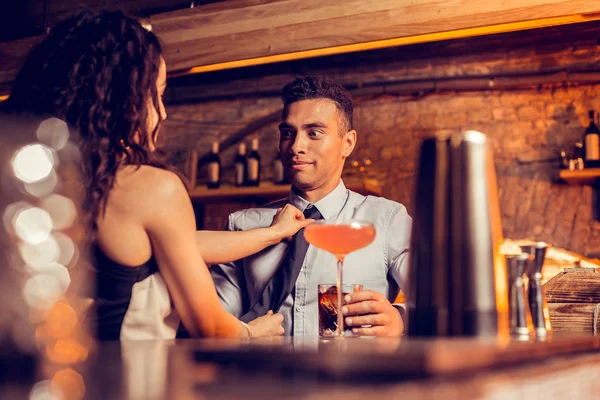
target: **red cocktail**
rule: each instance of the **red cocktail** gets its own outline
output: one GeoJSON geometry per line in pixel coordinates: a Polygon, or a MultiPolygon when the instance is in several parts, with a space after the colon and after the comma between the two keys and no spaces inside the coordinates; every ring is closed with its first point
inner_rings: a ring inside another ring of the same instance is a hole
{"type": "Polygon", "coordinates": [[[345,256],[351,252],[363,248],[373,242],[376,232],[372,223],[363,221],[333,222],[335,221],[317,221],[309,225],[305,228],[304,233],[307,242],[317,247],[332,253],[337,259],[337,292],[338,302],[337,325],[336,336],[343,336],[343,315],[341,311],[342,305],[342,269],[345,256]]]}

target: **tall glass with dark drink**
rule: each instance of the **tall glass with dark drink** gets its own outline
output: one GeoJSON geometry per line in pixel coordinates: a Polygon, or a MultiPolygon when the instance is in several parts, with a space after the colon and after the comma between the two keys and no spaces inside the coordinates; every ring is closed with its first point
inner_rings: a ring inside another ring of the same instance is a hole
{"type": "MultiPolygon", "coordinates": [[[[324,337],[335,336],[336,334],[338,323],[338,305],[337,284],[318,284],[319,320],[319,336],[324,337]]],[[[342,297],[350,293],[364,290],[363,289],[363,285],[357,284],[342,284],[342,297]]],[[[345,336],[351,331],[351,327],[344,326],[343,330],[345,336]]]]}

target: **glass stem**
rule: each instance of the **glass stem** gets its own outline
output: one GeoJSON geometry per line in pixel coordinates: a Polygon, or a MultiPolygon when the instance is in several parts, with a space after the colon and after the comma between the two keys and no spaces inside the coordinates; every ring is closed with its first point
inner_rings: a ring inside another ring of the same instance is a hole
{"type": "Polygon", "coordinates": [[[342,275],[344,259],[343,257],[338,257],[337,260],[337,282],[336,280],[337,288],[338,311],[337,316],[337,324],[336,335],[341,338],[344,334],[344,317],[342,312],[343,300],[342,279],[342,275]]]}

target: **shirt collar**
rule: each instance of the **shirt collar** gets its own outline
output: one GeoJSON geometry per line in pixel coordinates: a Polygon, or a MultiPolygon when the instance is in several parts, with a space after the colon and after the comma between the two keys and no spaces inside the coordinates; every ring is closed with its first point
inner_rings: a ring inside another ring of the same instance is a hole
{"type": "MultiPolygon", "coordinates": [[[[331,219],[335,217],[339,214],[345,203],[348,195],[347,190],[342,180],[340,181],[336,188],[320,200],[314,203],[313,204],[325,219],[331,219]]],[[[303,213],[310,203],[299,195],[292,189],[289,196],[289,203],[300,209],[303,213]]]]}

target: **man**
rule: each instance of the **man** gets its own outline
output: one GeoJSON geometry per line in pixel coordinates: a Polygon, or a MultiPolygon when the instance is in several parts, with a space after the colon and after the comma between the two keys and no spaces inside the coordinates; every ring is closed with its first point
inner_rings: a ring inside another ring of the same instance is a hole
{"type": "MultiPolygon", "coordinates": [[[[346,296],[344,310],[346,324],[353,327],[355,335],[398,336],[403,333],[404,323],[398,310],[390,303],[407,280],[408,254],[411,220],[404,206],[395,202],[372,196],[366,197],[346,189],[341,179],[344,163],[356,145],[357,133],[353,128],[353,106],[351,96],[343,87],[326,78],[306,77],[297,79],[283,88],[283,108],[279,148],[286,175],[293,185],[289,198],[262,207],[240,211],[229,215],[229,230],[243,230],[269,226],[278,208],[289,202],[305,213],[306,218],[337,220],[357,219],[371,221],[377,230],[373,244],[347,255],[344,266],[344,283],[364,285],[364,290],[346,296]]],[[[290,243],[280,243],[252,256],[230,264],[222,264],[211,268],[217,290],[226,309],[243,320],[250,320],[272,309],[283,314],[285,335],[318,335],[318,303],[317,284],[336,282],[336,264],[333,255],[306,244],[300,231],[290,243]]]]}

